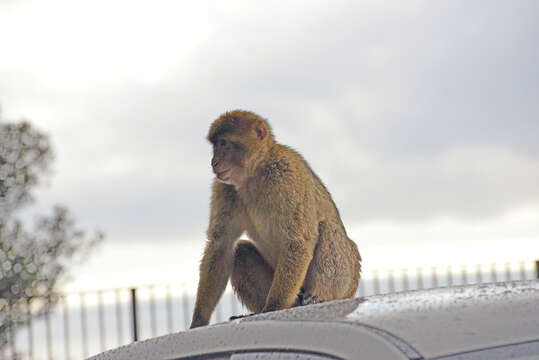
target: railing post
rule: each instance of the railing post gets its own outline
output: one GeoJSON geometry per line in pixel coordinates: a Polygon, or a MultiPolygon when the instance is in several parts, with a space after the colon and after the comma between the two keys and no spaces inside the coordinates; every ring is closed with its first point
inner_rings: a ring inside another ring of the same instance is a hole
{"type": "Polygon", "coordinates": [[[431,286],[432,288],[436,288],[440,285],[438,283],[437,268],[436,266],[432,266],[431,269],[431,286]]]}
{"type": "Polygon", "coordinates": [[[466,285],[468,284],[467,267],[465,264],[463,265],[461,265],[461,283],[462,285],[466,285]]]}
{"type": "Polygon", "coordinates": [[[512,277],[511,267],[511,263],[509,262],[505,262],[505,281],[511,281],[512,277]]]}
{"type": "Polygon", "coordinates": [[[405,269],[401,269],[402,279],[402,286],[404,291],[408,291],[409,289],[409,288],[408,269],[404,268],[405,269]]]}
{"type": "Polygon", "coordinates": [[[8,304],[8,326],[7,328],[8,332],[7,337],[8,335],[8,341],[10,346],[11,354],[12,359],[17,360],[18,356],[17,354],[16,343],[14,326],[13,313],[13,309],[14,305],[10,304],[8,304]]]}
{"type": "Polygon", "coordinates": [[[137,313],[137,307],[136,292],[136,288],[132,288],[130,289],[131,293],[131,297],[132,313],[132,317],[133,337],[133,342],[139,341],[138,340],[138,334],[137,313]]]}
{"type": "Polygon", "coordinates": [[[422,267],[417,267],[416,272],[416,288],[420,290],[423,290],[424,286],[423,277],[423,273],[422,275],[423,270],[422,267]]]}
{"type": "Polygon", "coordinates": [[[106,333],[105,318],[105,314],[103,296],[103,291],[99,290],[97,294],[98,296],[98,318],[100,337],[100,342],[101,350],[103,353],[106,349],[106,333]]]}
{"type": "Polygon", "coordinates": [[[190,324],[189,311],[189,297],[187,289],[187,285],[184,283],[182,287],[182,300],[183,310],[184,330],[190,329],[189,328],[190,324]]]}
{"type": "Polygon", "coordinates": [[[81,331],[83,354],[84,358],[88,358],[88,334],[87,323],[86,310],[85,297],[85,293],[81,292],[80,295],[80,306],[81,312],[80,310],[81,320],[81,331]]]}
{"type": "Polygon", "coordinates": [[[476,282],[477,284],[481,284],[483,281],[482,270],[482,266],[481,264],[477,264],[476,267],[476,282]]]}
{"type": "Polygon", "coordinates": [[[170,285],[166,285],[166,306],[167,312],[166,310],[167,318],[167,325],[168,333],[172,333],[173,331],[173,311],[171,295],[171,290],[170,285]]]}
{"type": "Polygon", "coordinates": [[[70,339],[69,322],[69,317],[68,300],[67,295],[63,295],[65,296],[62,296],[63,310],[63,320],[64,336],[65,356],[67,360],[71,359],[70,339]]]}
{"type": "MultiPolygon", "coordinates": [[[[53,358],[52,341],[52,332],[50,318],[50,303],[46,306],[48,307],[44,315],[46,335],[47,357],[48,360],[52,360],[53,358]]],[[[50,302],[50,299],[46,301],[50,302]]]]}
{"type": "Polygon", "coordinates": [[[152,284],[149,288],[150,296],[149,300],[150,310],[150,320],[152,337],[155,337],[157,334],[156,306],[155,302],[154,293],[154,287],[152,284]]]}
{"type": "Polygon", "coordinates": [[[34,360],[34,340],[32,324],[32,315],[31,298],[28,298],[26,303],[27,307],[28,329],[28,355],[30,360],[34,360]]]}
{"type": "Polygon", "coordinates": [[[116,312],[117,326],[118,346],[123,345],[123,328],[122,323],[123,325],[122,318],[122,303],[121,298],[120,289],[116,289],[115,291],[116,299],[116,312]]]}
{"type": "Polygon", "coordinates": [[[447,286],[450,287],[453,285],[453,280],[452,265],[447,265],[446,270],[446,278],[447,286]]]}
{"type": "Polygon", "coordinates": [[[536,260],[535,263],[536,267],[535,265],[536,269],[536,278],[539,279],[539,260],[536,260]]]}

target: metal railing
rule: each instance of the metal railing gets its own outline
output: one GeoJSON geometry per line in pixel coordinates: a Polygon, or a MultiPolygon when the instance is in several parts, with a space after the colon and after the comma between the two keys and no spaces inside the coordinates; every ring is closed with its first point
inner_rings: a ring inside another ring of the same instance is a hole
{"type": "MultiPolygon", "coordinates": [[[[28,314],[25,326],[12,333],[7,346],[0,350],[0,359],[27,359],[31,360],[74,359],[86,358],[97,353],[135,341],[183,330],[189,327],[194,301],[194,290],[183,284],[141,286],[136,288],[122,288],[67,294],[62,296],[53,311],[38,318],[30,316],[32,304],[27,304],[28,314]]],[[[437,287],[514,280],[539,279],[539,260],[534,262],[526,262],[453,267],[453,266],[406,269],[375,269],[363,273],[356,296],[364,296],[402,291],[437,287]]],[[[224,321],[232,315],[247,312],[228,289],[220,301],[212,318],[212,323],[224,321]]]]}

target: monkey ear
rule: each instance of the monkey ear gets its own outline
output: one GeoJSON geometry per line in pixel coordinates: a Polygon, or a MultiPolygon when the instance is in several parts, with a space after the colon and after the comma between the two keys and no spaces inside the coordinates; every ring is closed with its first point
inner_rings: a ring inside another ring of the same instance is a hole
{"type": "Polygon", "coordinates": [[[264,140],[266,138],[267,134],[267,130],[262,123],[259,123],[255,125],[254,130],[258,139],[260,140],[264,140]]]}

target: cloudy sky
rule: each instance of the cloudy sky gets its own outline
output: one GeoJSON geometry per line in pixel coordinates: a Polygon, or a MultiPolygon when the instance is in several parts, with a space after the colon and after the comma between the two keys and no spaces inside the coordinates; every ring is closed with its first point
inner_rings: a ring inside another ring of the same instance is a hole
{"type": "Polygon", "coordinates": [[[279,141],[299,149],[331,191],[350,235],[358,244],[366,269],[518,261],[539,258],[539,3],[535,1],[278,1],[142,1],[0,0],[0,101],[3,119],[28,119],[51,136],[56,155],[53,174],[39,191],[33,212],[47,212],[55,202],[68,206],[84,229],[103,229],[108,238],[85,266],[76,269],[68,290],[186,281],[196,284],[198,263],[205,239],[211,183],[210,146],[204,139],[211,121],[225,111],[238,108],[255,111],[269,120],[279,141]]]}

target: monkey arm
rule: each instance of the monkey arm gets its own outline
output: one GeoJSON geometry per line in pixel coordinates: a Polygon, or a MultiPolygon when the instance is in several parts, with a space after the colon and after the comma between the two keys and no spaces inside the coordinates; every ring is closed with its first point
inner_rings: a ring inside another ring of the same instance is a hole
{"type": "Polygon", "coordinates": [[[218,301],[224,291],[231,272],[234,242],[239,238],[243,230],[239,224],[237,205],[235,195],[229,186],[217,183],[214,185],[211,206],[210,224],[207,233],[208,239],[200,267],[200,275],[195,306],[191,328],[207,325],[218,301]]]}
{"type": "Polygon", "coordinates": [[[215,240],[210,240],[207,244],[200,267],[200,276],[191,328],[207,325],[214,310],[225,288],[231,272],[232,244],[236,240],[231,237],[215,240]]]}

